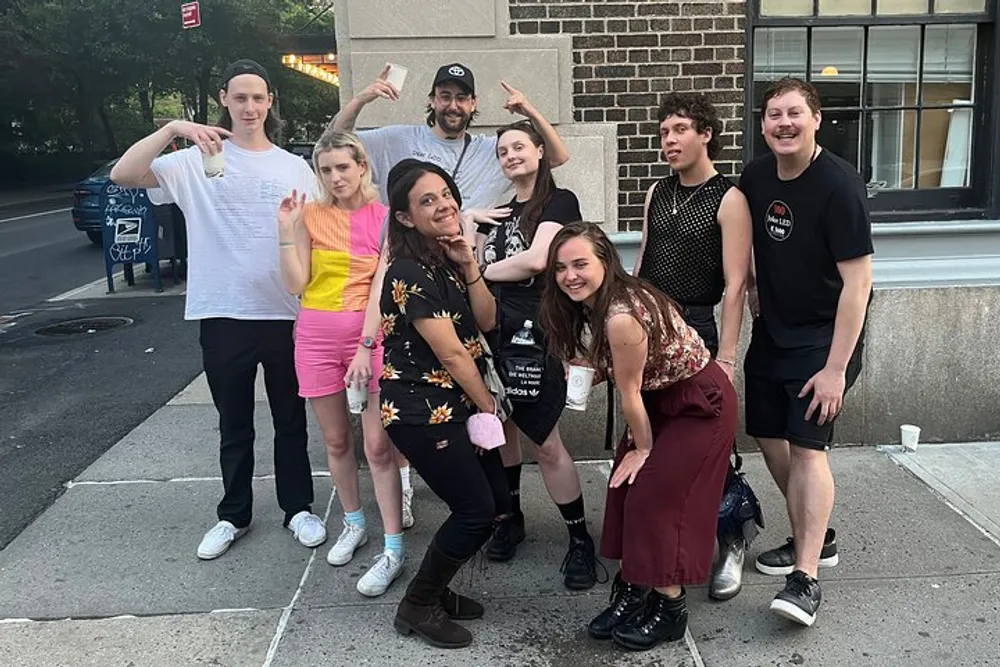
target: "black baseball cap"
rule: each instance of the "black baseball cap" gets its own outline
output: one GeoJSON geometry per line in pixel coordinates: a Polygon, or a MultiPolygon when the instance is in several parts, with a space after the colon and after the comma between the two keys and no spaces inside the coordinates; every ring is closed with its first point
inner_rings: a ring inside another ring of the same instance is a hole
{"type": "Polygon", "coordinates": [[[459,63],[454,63],[441,66],[434,79],[432,86],[432,92],[439,84],[452,81],[457,83],[467,90],[471,94],[475,95],[475,83],[472,71],[467,67],[459,63]]]}
{"type": "Polygon", "coordinates": [[[271,88],[270,79],[266,69],[256,61],[249,59],[240,59],[229,64],[223,71],[221,79],[220,87],[224,89],[228,86],[229,81],[237,76],[245,74],[252,74],[262,78],[265,82],[269,92],[271,88]]]}

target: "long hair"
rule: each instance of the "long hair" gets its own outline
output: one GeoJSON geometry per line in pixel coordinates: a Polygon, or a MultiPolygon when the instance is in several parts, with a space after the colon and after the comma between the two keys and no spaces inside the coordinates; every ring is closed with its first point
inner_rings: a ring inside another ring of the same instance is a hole
{"type": "Polygon", "coordinates": [[[360,139],[353,133],[327,130],[321,136],[314,146],[312,157],[313,167],[319,185],[318,189],[321,194],[319,201],[325,205],[335,205],[336,201],[333,193],[329,191],[321,176],[319,161],[320,155],[336,149],[346,149],[349,153],[352,160],[366,169],[361,177],[361,191],[366,203],[373,201],[378,197],[378,191],[373,182],[370,162],[366,151],[360,139]]]}
{"type": "Polygon", "coordinates": [[[595,223],[573,222],[563,227],[555,236],[550,246],[539,316],[539,320],[548,340],[550,351],[554,356],[565,360],[582,357],[596,366],[605,365],[610,356],[605,324],[611,304],[626,303],[632,315],[645,328],[648,344],[648,354],[654,361],[659,360],[664,344],[676,338],[677,333],[672,323],[671,312],[678,308],[673,301],[647,281],[634,277],[625,271],[617,251],[605,233],[595,223]],[[556,281],[556,262],[559,250],[568,240],[580,237],[590,242],[605,271],[604,279],[597,291],[593,309],[572,300],[562,292],[556,281]],[[651,315],[648,319],[642,316],[639,306],[651,315]],[[589,342],[584,338],[588,330],[590,334],[589,342]]]}
{"type": "Polygon", "coordinates": [[[497,154],[499,160],[499,139],[508,131],[519,131],[526,134],[534,146],[543,148],[543,154],[535,178],[535,182],[531,196],[524,206],[519,219],[519,227],[527,242],[531,243],[543,212],[550,199],[556,186],[549,163],[545,154],[545,143],[541,135],[530,121],[524,120],[497,129],[497,154]]]}
{"type": "Polygon", "coordinates": [[[441,177],[449,188],[460,210],[461,196],[451,176],[437,164],[409,158],[398,162],[389,172],[387,182],[390,209],[388,216],[388,261],[393,261],[398,258],[407,258],[418,259],[425,262],[437,262],[439,257],[428,253],[428,247],[425,237],[416,229],[405,226],[397,218],[397,212],[410,212],[409,194],[421,177],[428,173],[433,173],[441,177]]]}

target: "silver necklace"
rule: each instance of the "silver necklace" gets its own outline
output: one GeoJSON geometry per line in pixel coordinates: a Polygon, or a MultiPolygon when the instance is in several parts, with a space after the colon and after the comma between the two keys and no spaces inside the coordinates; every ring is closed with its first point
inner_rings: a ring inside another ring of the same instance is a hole
{"type": "Polygon", "coordinates": [[[688,204],[708,182],[712,180],[713,176],[709,178],[701,184],[698,187],[688,198],[679,205],[677,201],[677,192],[680,186],[680,182],[679,177],[672,189],[672,201],[673,205],[672,210],[672,215],[677,215],[679,210],[688,204]]]}

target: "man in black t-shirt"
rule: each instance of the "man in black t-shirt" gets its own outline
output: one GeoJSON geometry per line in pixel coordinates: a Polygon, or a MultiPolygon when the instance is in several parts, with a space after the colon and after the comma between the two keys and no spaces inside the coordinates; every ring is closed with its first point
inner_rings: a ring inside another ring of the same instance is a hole
{"type": "Polygon", "coordinates": [[[819,98],[813,85],[790,77],[772,84],[763,97],[762,132],[772,153],[754,161],[744,169],[740,185],[748,200],[753,220],[753,242],[759,310],[745,362],[745,404],[747,433],[756,438],[773,478],[785,496],[794,537],[785,545],[759,555],[755,566],[765,574],[786,575],[786,586],[771,603],[771,609],[781,616],[808,626],[813,624],[821,599],[817,568],[837,564],[835,533],[827,528],[834,501],[834,484],[827,453],[833,440],[833,423],[842,408],[844,396],[860,373],[864,325],[872,288],[871,257],[873,249],[865,185],[855,167],[816,144],[816,132],[821,121],[819,98]]]}

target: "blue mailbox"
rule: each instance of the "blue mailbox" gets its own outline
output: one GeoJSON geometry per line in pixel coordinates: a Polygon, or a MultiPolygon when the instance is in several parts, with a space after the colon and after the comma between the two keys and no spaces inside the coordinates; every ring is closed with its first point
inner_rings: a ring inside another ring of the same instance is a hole
{"type": "Polygon", "coordinates": [[[134,264],[145,264],[150,267],[157,292],[163,291],[159,265],[158,240],[158,223],[145,189],[139,188],[126,188],[110,182],[102,188],[100,205],[104,213],[102,235],[108,292],[114,293],[113,268],[119,264],[123,264],[127,284],[134,285],[134,264]]]}

